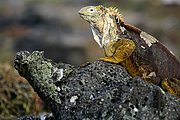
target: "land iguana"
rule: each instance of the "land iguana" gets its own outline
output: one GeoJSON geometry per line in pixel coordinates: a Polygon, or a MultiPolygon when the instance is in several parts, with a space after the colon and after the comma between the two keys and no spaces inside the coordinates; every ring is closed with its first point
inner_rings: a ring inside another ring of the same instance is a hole
{"type": "Polygon", "coordinates": [[[105,7],[100,5],[98,6],[86,6],[79,10],[80,16],[85,20],[90,23],[90,25],[95,41],[99,44],[100,48],[104,49],[106,57],[104,58],[100,58],[100,60],[117,64],[120,64],[127,69],[128,73],[133,77],[135,76],[139,76],[143,79],[148,82],[153,83],[159,86],[170,93],[180,98],[180,63],[173,54],[170,50],[169,50],[163,45],[155,38],[149,34],[139,29],[132,25],[128,24],[124,22],[123,18],[116,8],[112,7],[105,7]]]}

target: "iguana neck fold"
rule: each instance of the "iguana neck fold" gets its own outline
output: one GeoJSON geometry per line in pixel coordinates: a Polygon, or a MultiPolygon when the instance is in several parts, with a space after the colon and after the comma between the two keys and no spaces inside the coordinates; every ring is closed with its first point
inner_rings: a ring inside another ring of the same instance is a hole
{"type": "Polygon", "coordinates": [[[109,46],[109,43],[115,42],[117,41],[119,37],[117,33],[118,33],[117,24],[115,18],[114,18],[107,13],[106,12],[105,16],[101,16],[104,17],[103,21],[98,21],[94,24],[91,24],[91,28],[93,33],[94,38],[101,48],[106,47],[104,46],[109,46]]]}

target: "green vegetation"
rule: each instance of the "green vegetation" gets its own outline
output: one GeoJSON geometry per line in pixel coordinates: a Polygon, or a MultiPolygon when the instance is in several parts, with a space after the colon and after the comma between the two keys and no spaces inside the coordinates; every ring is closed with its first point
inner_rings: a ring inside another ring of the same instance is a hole
{"type": "Polygon", "coordinates": [[[30,86],[26,80],[18,75],[18,74],[10,64],[6,63],[4,64],[0,64],[0,87],[1,85],[0,94],[0,120],[11,120],[24,115],[32,114],[36,114],[43,111],[44,110],[44,106],[41,100],[40,99],[30,86]]]}

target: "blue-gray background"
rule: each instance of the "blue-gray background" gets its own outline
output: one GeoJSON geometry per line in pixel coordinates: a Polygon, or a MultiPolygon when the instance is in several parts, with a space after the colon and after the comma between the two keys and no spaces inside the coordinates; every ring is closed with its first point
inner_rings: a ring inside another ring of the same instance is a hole
{"type": "Polygon", "coordinates": [[[126,22],[134,25],[156,37],[160,41],[166,45],[170,50],[174,52],[176,56],[180,59],[180,17],[180,4],[179,0],[0,0],[0,63],[7,62],[7,61],[12,62],[16,52],[22,50],[27,50],[31,51],[36,50],[40,50],[45,51],[45,56],[52,59],[57,62],[61,61],[72,64],[77,65],[90,61],[93,61],[103,56],[103,52],[95,42],[93,39],[88,23],[81,19],[78,14],[78,10],[84,6],[91,5],[97,5],[101,4],[107,6],[113,6],[117,7],[124,17],[126,22]]]}

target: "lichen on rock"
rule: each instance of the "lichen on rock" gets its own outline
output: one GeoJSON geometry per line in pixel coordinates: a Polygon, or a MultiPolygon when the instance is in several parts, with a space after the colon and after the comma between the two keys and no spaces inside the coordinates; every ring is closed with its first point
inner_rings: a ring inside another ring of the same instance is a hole
{"type": "Polygon", "coordinates": [[[86,119],[94,120],[98,119],[107,120],[127,120],[131,119],[135,120],[144,119],[158,119],[175,120],[180,118],[180,99],[163,92],[159,87],[149,83],[144,82],[144,81],[137,77],[136,78],[132,78],[121,65],[109,63],[101,61],[97,61],[75,68],[70,65],[62,63],[57,64],[50,60],[44,58],[43,53],[37,51],[30,53],[26,51],[22,51],[17,54],[15,61],[15,67],[18,71],[20,75],[26,78],[34,89],[45,103],[51,110],[56,120],[62,120],[75,119],[79,120],[86,119]]]}
{"type": "Polygon", "coordinates": [[[60,63],[59,65],[54,63],[50,60],[43,57],[43,52],[34,51],[32,54],[27,51],[22,51],[24,52],[18,52],[15,61],[15,67],[18,71],[20,75],[26,78],[33,88],[38,94],[45,103],[47,103],[47,105],[55,107],[54,105],[55,103],[60,104],[61,104],[61,101],[60,96],[58,92],[60,88],[53,83],[59,79],[59,75],[62,79],[64,73],[64,77],[67,75],[67,72],[71,71],[70,66],[65,68],[64,71],[65,73],[59,72],[59,70],[62,71],[65,64],[61,65],[60,63]]]}

